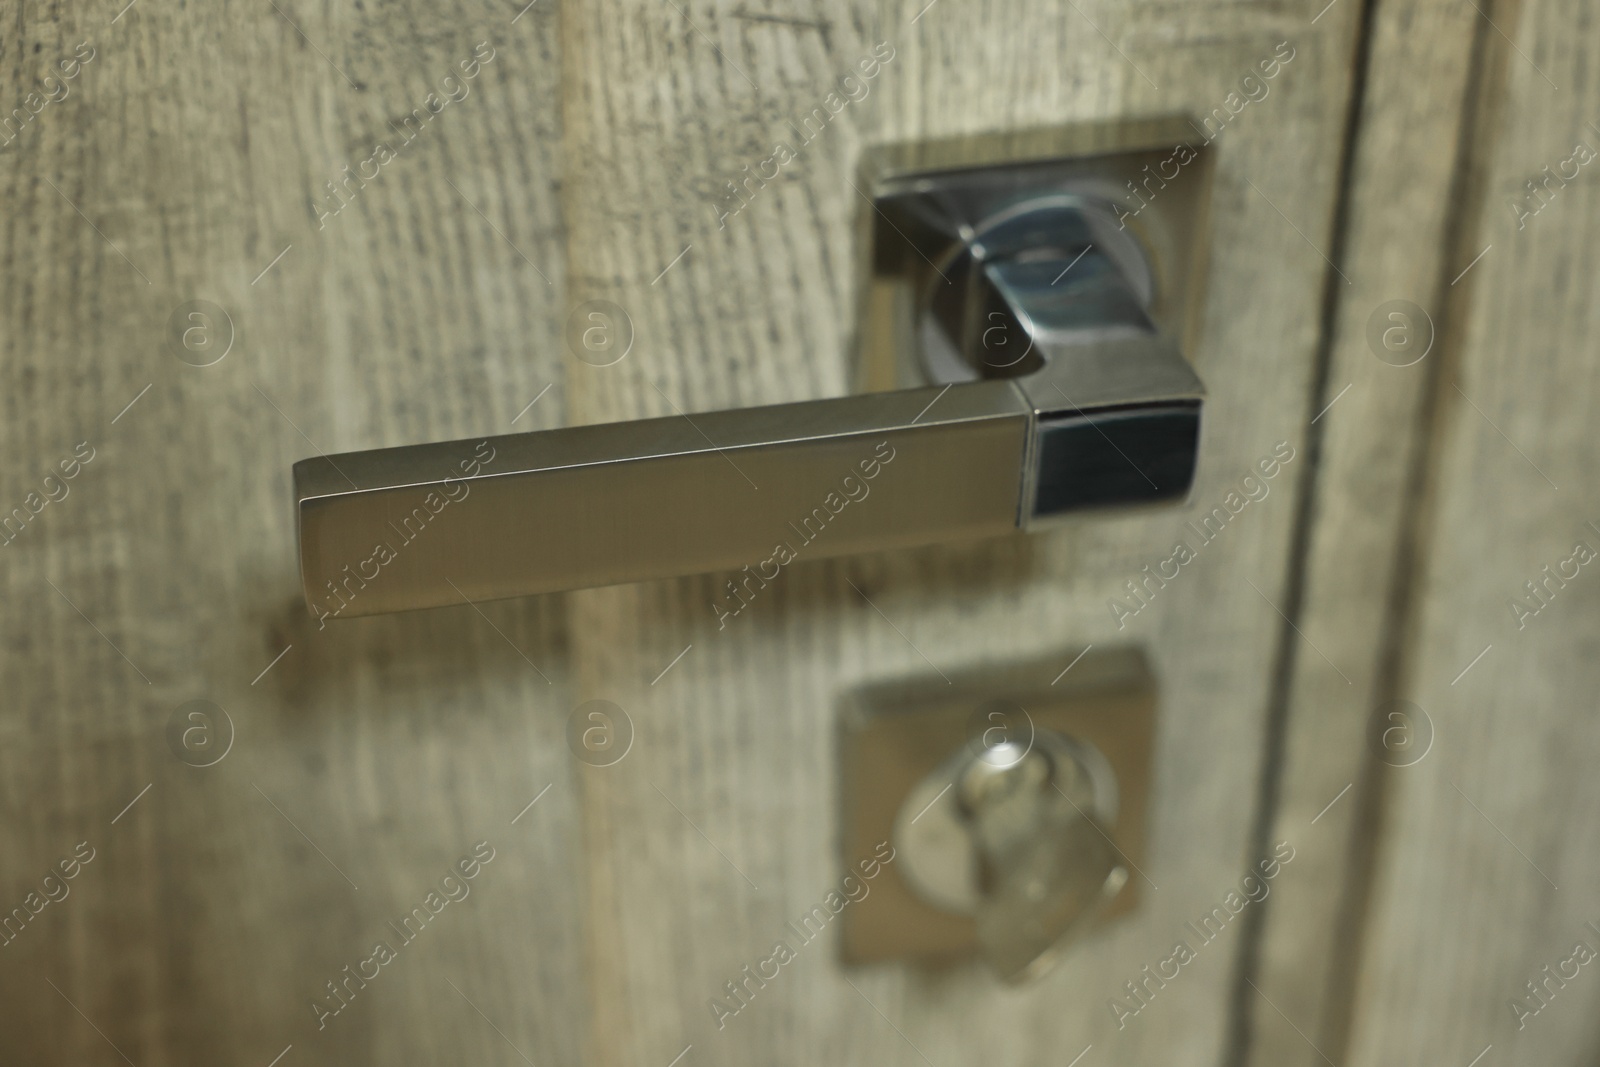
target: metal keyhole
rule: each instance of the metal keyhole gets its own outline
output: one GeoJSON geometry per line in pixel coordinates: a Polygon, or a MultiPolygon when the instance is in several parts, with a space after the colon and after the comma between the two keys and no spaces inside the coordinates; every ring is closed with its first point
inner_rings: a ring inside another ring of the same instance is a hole
{"type": "Polygon", "coordinates": [[[1029,745],[1007,741],[973,754],[961,751],[912,791],[895,830],[908,882],[931,904],[975,919],[982,955],[1001,977],[1014,981],[1042,974],[1054,961],[1056,950],[1087,928],[1127,881],[1127,870],[1106,829],[1116,819],[1116,788],[1108,765],[1097,750],[1058,733],[1040,732],[1029,745]]]}

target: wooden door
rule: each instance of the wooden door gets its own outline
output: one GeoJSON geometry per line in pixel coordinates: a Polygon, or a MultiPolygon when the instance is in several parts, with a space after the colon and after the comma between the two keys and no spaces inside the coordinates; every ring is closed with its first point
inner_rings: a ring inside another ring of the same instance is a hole
{"type": "Polygon", "coordinates": [[[1350,858],[1366,807],[1322,805],[1370,761],[1366,716],[1396,672],[1384,641],[1432,393],[1422,377],[1340,393],[1345,370],[1374,373],[1362,326],[1380,299],[1442,300],[1419,286],[1452,262],[1454,166],[1482,33],[1439,3],[1184,5],[1007,0],[765,5],[608,0],[580,3],[106,5],[92,10],[19,0],[4,15],[4,265],[4,555],[3,908],[24,910],[0,950],[6,1062],[480,1063],[1211,1063],[1310,1056],[1342,1029],[1349,975],[1323,965],[1366,881],[1350,858]],[[733,620],[714,610],[725,574],[318,625],[299,599],[289,465],[319,453],[842,395],[850,382],[859,156],[868,145],[1192,113],[1216,155],[1206,304],[1194,364],[1210,390],[1194,509],[1230,513],[1222,533],[1195,545],[1184,508],[1087,518],[1045,535],[795,565],[733,620]],[[1145,647],[1163,690],[1141,909],[1083,942],[1044,980],[1005,990],[976,968],[842,967],[831,942],[815,942],[734,1012],[725,989],[861,858],[838,855],[837,698],[859,682],[1132,644],[1145,647]],[[1269,858],[1279,873],[1172,981],[1147,983],[1146,974],[1269,858]],[[575,759],[568,721],[590,699],[622,709],[632,745],[608,767],[575,759]],[[592,300],[616,305],[632,346],[607,367],[577,358],[565,335],[592,300]],[[1154,596],[1130,600],[1127,585],[1185,541],[1196,558],[1154,596]],[[1411,82],[1416,20],[1436,22],[1443,58],[1425,93],[1411,82]],[[1370,448],[1399,457],[1362,496],[1370,448]]]}

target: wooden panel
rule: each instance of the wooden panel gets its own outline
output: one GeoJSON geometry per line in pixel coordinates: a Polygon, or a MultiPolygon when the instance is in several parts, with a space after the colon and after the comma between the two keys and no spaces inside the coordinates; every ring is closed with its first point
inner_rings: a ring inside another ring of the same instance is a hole
{"type": "Polygon", "coordinates": [[[80,841],[94,858],[0,949],[0,1061],[94,1064],[208,1062],[281,1063],[516,1062],[508,1042],[538,1063],[580,1061],[582,1008],[574,799],[563,735],[568,699],[563,602],[551,599],[316,626],[298,595],[288,473],[294,459],[329,451],[507,431],[525,403],[557,384],[516,426],[558,424],[562,281],[557,10],[458,4],[315,5],[281,0],[273,4],[7,4],[0,29],[0,107],[31,115],[0,133],[4,390],[0,390],[0,497],[7,512],[57,494],[0,546],[4,591],[0,781],[1,908],[21,907],[80,841]],[[237,732],[230,751],[210,768],[180,764],[165,735],[175,708],[197,698],[222,706],[237,732]],[[199,298],[225,308],[237,336],[226,358],[204,369],[179,362],[166,335],[175,308],[199,298]],[[482,840],[495,855],[409,946],[389,929],[482,840]],[[311,1002],[382,939],[398,954],[320,1032],[311,1002]],[[38,79],[80,53],[34,116],[38,79]],[[369,176],[346,185],[337,214],[327,188],[347,164],[369,176]],[[45,478],[83,442],[86,461],[69,481],[45,478]],[[459,74],[480,41],[494,51],[469,80],[459,74]],[[514,826],[511,820],[546,786],[551,791],[514,826]],[[366,164],[382,141],[395,158],[366,164]]]}
{"type": "MultiPolygon", "coordinates": [[[[1297,859],[1280,876],[1261,918],[1260,959],[1240,1006],[1253,1062],[1265,1065],[1343,1063],[1350,968],[1359,966],[1354,935],[1367,882],[1372,829],[1366,816],[1379,797],[1373,767],[1407,757],[1372,746],[1367,729],[1375,711],[1394,696],[1399,596],[1408,586],[1402,537],[1417,515],[1418,472],[1437,375],[1450,283],[1480,246],[1473,246],[1460,263],[1450,257],[1466,191],[1462,144],[1476,40],[1493,32],[1473,8],[1427,1],[1373,4],[1360,118],[1352,150],[1342,242],[1330,252],[1341,268],[1332,278],[1333,312],[1325,377],[1316,405],[1317,483],[1306,513],[1298,630],[1286,645],[1283,746],[1268,763],[1274,807],[1267,837],[1297,843],[1297,859]]],[[[1476,83],[1501,84],[1480,66],[1476,83]]]]}
{"type": "Polygon", "coordinates": [[[1367,928],[1348,1063],[1408,1062],[1557,1063],[1593,1062],[1600,1051],[1595,966],[1572,962],[1575,944],[1600,949],[1593,887],[1600,876],[1600,787],[1587,765],[1600,743],[1600,724],[1589,709],[1599,677],[1594,638],[1600,595],[1589,566],[1569,561],[1600,548],[1592,464],[1600,375],[1593,356],[1597,308],[1593,297],[1600,198],[1589,175],[1600,140],[1592,112],[1600,50],[1589,9],[1570,1],[1490,10],[1500,32],[1488,39],[1506,70],[1507,94],[1474,130],[1484,193],[1473,240],[1462,245],[1457,271],[1485,252],[1458,285],[1440,390],[1440,423],[1426,502],[1429,520],[1419,549],[1402,692],[1431,718],[1434,746],[1425,760],[1388,773],[1385,833],[1367,928]],[[1556,177],[1535,196],[1527,183],[1545,181],[1547,167],[1556,177]],[[1529,991],[1536,982],[1547,1007],[1529,991]]]}
{"type": "MultiPolygon", "coordinates": [[[[1197,15],[1170,5],[828,4],[806,13],[613,0],[574,8],[135,7],[78,15],[27,2],[0,29],[0,111],[6,324],[1,516],[23,508],[6,539],[4,782],[5,909],[21,906],[81,840],[95,857],[0,950],[0,990],[25,1024],[0,1031],[4,1058],[143,1063],[198,1059],[341,1063],[429,1058],[667,1063],[693,1043],[696,1061],[1069,1059],[1090,1045],[1108,1062],[1210,1063],[1237,1051],[1239,961],[1266,914],[1260,984],[1275,1010],[1244,1000],[1262,1062],[1313,1059],[1298,1031],[1339,1039],[1338,972],[1318,966],[1335,942],[1357,791],[1305,830],[1324,803],[1360,772],[1361,727],[1385,680],[1383,621],[1426,372],[1377,365],[1364,344],[1372,304],[1407,297],[1437,311],[1474,247],[1442,267],[1472,13],[1430,5],[1375,6],[1372,69],[1327,372],[1316,369],[1358,11],[1341,3],[1315,23],[1261,3],[1197,15]],[[1106,604],[1188,533],[1183,509],[1086,520],[1035,538],[792,566],[747,611],[716,625],[725,575],[317,627],[298,601],[288,503],[288,464],[310,453],[842,394],[849,377],[856,158],[868,143],[1218,107],[1286,39],[1295,57],[1216,138],[1215,245],[1198,367],[1212,392],[1195,511],[1215,506],[1283,442],[1297,457],[1150,605],[1119,621],[1106,604]],[[1132,641],[1148,646],[1165,691],[1144,910],[1089,941],[1044,983],[1003,995],[978,971],[841,970],[822,939],[719,1028],[707,1004],[837,883],[834,701],[857,681],[1132,641]],[[1267,908],[1256,907],[1123,1026],[1107,1005],[1280,839],[1298,846],[1267,908]],[[311,1001],[378,939],[480,840],[496,850],[470,890],[320,1029],[311,1001]],[[596,696],[630,713],[635,747],[614,767],[573,765],[564,736],[568,708],[596,696]],[[635,344],[608,368],[557,356],[573,307],[599,297],[623,305],[635,344]],[[169,749],[168,720],[196,698],[226,707],[238,739],[215,767],[185,767],[169,749]],[[213,367],[180,363],[169,334],[197,298],[227,310],[235,344],[213,367]],[[1286,701],[1282,813],[1256,838],[1271,716],[1286,701]],[[782,142],[800,152],[746,202],[725,195],[782,142]],[[1330,466],[1308,513],[1297,508],[1318,432],[1330,466]],[[837,88],[850,101],[810,140],[794,129],[837,88]],[[1303,595],[1290,585],[1297,522],[1313,517],[1303,595]],[[1314,657],[1279,618],[1302,595],[1314,657]],[[441,84],[484,41],[473,78],[441,84]],[[1287,696],[1272,680],[1287,649],[1287,696]]],[[[1511,56],[1517,133],[1490,161],[1505,237],[1468,278],[1497,297],[1470,316],[1460,385],[1488,418],[1449,392],[1411,695],[1449,712],[1435,759],[1403,772],[1354,1054],[1405,1047],[1408,1013],[1508,1012],[1496,997],[1565,955],[1579,913],[1508,865],[1490,818],[1556,883],[1583,885],[1594,858],[1531,815],[1551,799],[1496,766],[1589,743],[1572,717],[1535,706],[1526,734],[1488,725],[1496,703],[1582,690],[1548,674],[1587,650],[1544,620],[1586,604],[1581,578],[1527,628],[1547,642],[1509,666],[1443,685],[1480,642],[1462,635],[1583,534],[1577,414],[1543,436],[1510,401],[1530,308],[1546,308],[1561,385],[1542,408],[1582,409],[1582,181],[1517,232],[1502,210],[1523,179],[1570,156],[1586,60],[1554,11],[1523,44],[1564,96],[1511,56]],[[1453,894],[1486,868],[1513,920],[1423,994],[1408,969],[1456,926],[1504,920],[1453,894]],[[1548,499],[1488,417],[1568,491],[1548,499]]],[[[1594,1038],[1560,1002],[1531,1021],[1518,1049],[1571,1058],[1594,1038]]],[[[1449,1028],[1469,1059],[1477,1013],[1449,1028]]]]}
{"type": "MultiPolygon", "coordinates": [[[[1136,1016],[1119,1021],[1107,1003],[1236,887],[1257,855],[1252,833],[1263,739],[1305,440],[1348,92],[1356,5],[1335,5],[1309,34],[1302,18],[1262,4],[1207,10],[1204,21],[1167,6],[986,4],[820,5],[803,19],[724,6],[611,0],[566,12],[569,276],[573,301],[609,299],[627,311],[636,339],[629,357],[609,368],[569,363],[569,414],[578,423],[842,394],[856,289],[850,233],[863,204],[848,182],[863,144],[1223,106],[1244,75],[1290,39],[1294,59],[1219,132],[1209,298],[1196,365],[1212,391],[1194,510],[1220,505],[1278,446],[1295,457],[1189,566],[1121,628],[1107,602],[1189,534],[1184,509],[1085,520],[1041,537],[821,563],[798,562],[721,629],[714,608],[728,574],[573,594],[574,670],[580,696],[612,700],[629,713],[637,738],[623,762],[583,770],[595,1059],[602,1063],[669,1063],[692,1044],[689,1062],[1067,1062],[1092,1044],[1095,1063],[1215,1063],[1224,1053],[1241,935],[1229,928],[1136,1016]],[[1164,687],[1145,908],[1082,946],[1043,982],[1004,994],[975,967],[928,975],[893,965],[843,972],[827,938],[806,946],[734,1016],[717,1019],[709,1005],[786,935],[786,924],[822,900],[844,872],[835,850],[835,697],[860,680],[1056,652],[1063,668],[1085,644],[1146,643],[1164,687]],[[802,146],[789,123],[811,112],[881,41],[894,52],[817,136],[802,146]],[[798,157],[733,205],[724,184],[756,171],[784,141],[798,157]]],[[[729,470],[729,494],[759,493],[729,470]]]]}

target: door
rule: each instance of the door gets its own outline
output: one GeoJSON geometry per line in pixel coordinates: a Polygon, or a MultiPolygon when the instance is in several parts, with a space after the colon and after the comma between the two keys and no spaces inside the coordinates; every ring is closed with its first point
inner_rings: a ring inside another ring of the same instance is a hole
{"type": "MultiPolygon", "coordinates": [[[[1540,85],[1503,54],[1524,21],[1435,3],[1183,6],[1118,3],[745,4],[159,5],[148,1],[90,11],[23,2],[5,20],[5,413],[5,524],[4,909],[21,909],[0,947],[6,1062],[481,1063],[1189,1063],[1381,1060],[1391,1046],[1381,982],[1412,981],[1413,886],[1469,867],[1476,852],[1448,852],[1425,875],[1383,857],[1386,749],[1369,741],[1371,718],[1437,658],[1450,599],[1409,577],[1475,488],[1441,358],[1402,364],[1366,327],[1386,301],[1440,324],[1439,345],[1495,366],[1481,332],[1527,321],[1517,306],[1471,318],[1454,283],[1492,199],[1480,186],[1519,174],[1525,151],[1483,148],[1540,85]],[[379,447],[840,396],[850,391],[859,289],[859,223],[873,212],[855,168],[871,146],[1187,113],[1215,160],[1205,298],[1192,363],[1209,388],[1198,473],[1189,505],[1083,518],[1046,534],[795,563],[732,617],[717,608],[731,574],[712,574],[358,619],[308,614],[299,587],[289,469],[297,459],[379,447]],[[841,856],[839,701],[868,682],[1048,659],[1142,647],[1161,686],[1138,909],[1095,931],[1036,983],[1002,988],[979,967],[846,966],[821,938],[752,990],[742,976],[864,856],[841,856]],[[598,308],[616,359],[594,359],[580,338],[598,308]],[[1192,558],[1159,586],[1142,580],[1181,543],[1192,558]],[[591,727],[626,741],[600,760],[582,738],[591,727]],[[1220,906],[1229,920],[1204,939],[1187,931],[1220,906]]],[[[1516,270],[1509,255],[1479,263],[1471,287],[1516,270]]],[[[1428,837],[1429,815],[1408,815],[1392,840],[1428,837]]]]}

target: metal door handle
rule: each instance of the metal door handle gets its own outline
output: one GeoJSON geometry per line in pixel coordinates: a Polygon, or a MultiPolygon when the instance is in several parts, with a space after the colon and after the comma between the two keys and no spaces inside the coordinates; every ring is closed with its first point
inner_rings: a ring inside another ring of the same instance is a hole
{"type": "Polygon", "coordinates": [[[1075,510],[1184,497],[1193,479],[1203,389],[1175,342],[1151,317],[1154,273],[1146,245],[1119,221],[1117,201],[1068,190],[1041,171],[1019,194],[1015,179],[986,194],[985,171],[950,174],[930,190],[901,176],[897,198],[878,202],[903,215],[896,231],[932,248],[927,271],[909,272],[910,317],[867,353],[868,379],[897,386],[918,374],[929,384],[839,398],[316,457],[294,465],[302,578],[308,604],[319,617],[362,615],[715,571],[738,571],[735,582],[752,592],[792,561],[1005,534],[1075,510]]]}

